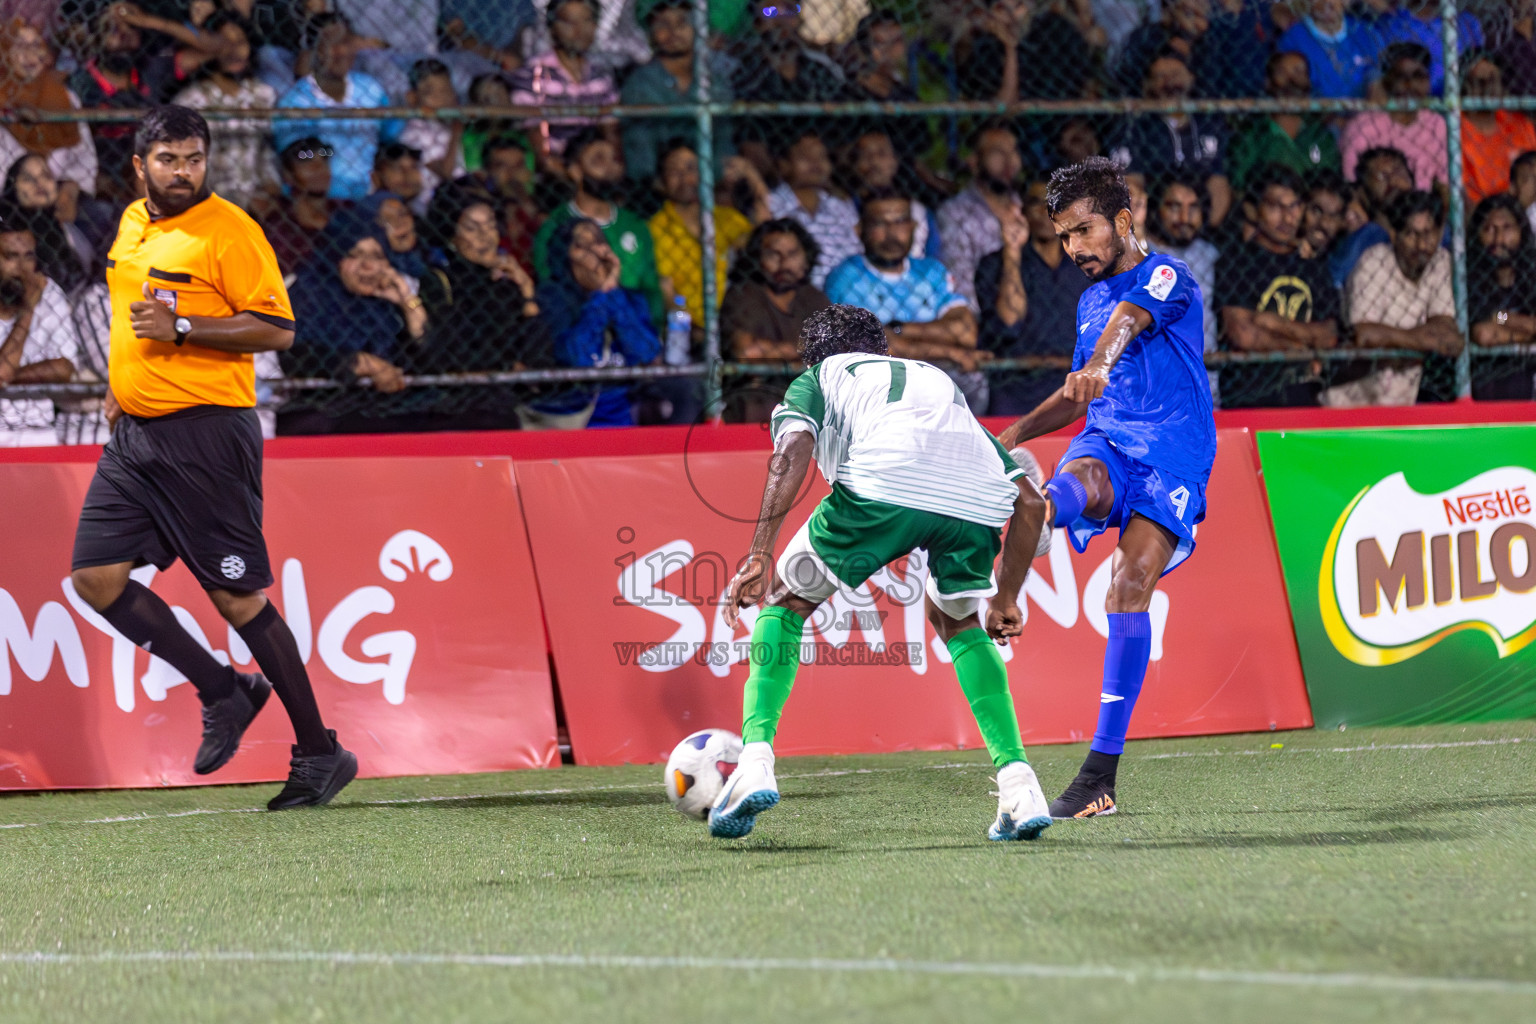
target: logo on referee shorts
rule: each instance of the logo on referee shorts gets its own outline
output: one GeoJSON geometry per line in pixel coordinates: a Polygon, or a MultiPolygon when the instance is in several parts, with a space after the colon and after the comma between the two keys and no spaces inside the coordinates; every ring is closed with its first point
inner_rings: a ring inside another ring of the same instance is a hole
{"type": "Polygon", "coordinates": [[[246,571],[246,565],[241,557],[234,555],[224,557],[220,564],[221,573],[230,580],[235,580],[244,576],[246,571]]]}

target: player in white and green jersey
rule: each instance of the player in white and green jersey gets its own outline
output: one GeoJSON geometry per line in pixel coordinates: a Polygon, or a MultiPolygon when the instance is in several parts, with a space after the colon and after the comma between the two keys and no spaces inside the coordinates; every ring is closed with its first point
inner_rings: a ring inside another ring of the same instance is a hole
{"type": "Polygon", "coordinates": [[[1044,796],[1025,756],[1004,665],[994,642],[1022,633],[1022,615],[1016,602],[1042,533],[1045,502],[1035,485],[971,414],[962,395],[944,371],[924,362],[889,357],[883,325],[871,312],[835,304],[805,319],[800,342],[806,371],[793,382],[771,418],[775,450],[750,554],[730,585],[724,617],[734,629],[739,608],[762,601],[752,636],[754,651],[766,650],[768,658],[753,657],[744,695],[743,751],[735,771],[709,814],[710,833],[723,839],[746,835],[760,813],[778,803],[772,743],[798,667],[805,619],[840,587],[856,588],[886,564],[919,548],[926,552],[929,570],[926,597],[928,618],[944,642],[998,772],[1000,810],[987,836],[993,840],[1035,839],[1051,821],[1044,796]],[[772,553],[785,517],[814,458],[833,490],[790,542],[775,568],[772,553]],[[980,601],[994,596],[984,630],[979,617],[980,601]],[[1001,549],[1001,569],[992,570],[1001,549]],[[1009,525],[1006,545],[1000,528],[1009,525]]]}

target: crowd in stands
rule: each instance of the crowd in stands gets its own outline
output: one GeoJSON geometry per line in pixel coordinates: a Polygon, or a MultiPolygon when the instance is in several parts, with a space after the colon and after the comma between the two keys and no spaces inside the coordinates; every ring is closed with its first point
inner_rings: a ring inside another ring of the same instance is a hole
{"type": "MultiPolygon", "coordinates": [[[[141,108],[158,102],[252,113],[212,118],[211,185],[263,225],[289,283],[299,326],[293,349],[260,365],[262,377],[326,378],[369,387],[297,393],[263,411],[279,432],[690,423],[702,412],[702,383],[689,376],[549,388],[412,383],[422,376],[561,367],[624,367],[700,360],[708,295],[717,306],[724,357],[764,372],[732,375],[728,418],[762,419],[789,378],[800,321],[831,301],[862,305],[882,318],[893,353],[943,366],[976,413],[1022,414],[1057,388],[1087,279],[1065,255],[1045,207],[1045,181],[1056,166],[1103,154],[1127,168],[1139,240],[1186,262],[1202,287],[1208,353],[1294,351],[1296,359],[1211,369],[1212,392],[1221,406],[1401,404],[1452,397],[1441,382],[1466,341],[1456,327],[1449,246],[1446,118],[1432,111],[979,118],[890,114],[716,118],[711,148],[701,153],[693,116],[592,117],[592,106],[688,104],[700,96],[692,0],[35,0],[0,28],[0,163],[0,385],[101,378],[106,370],[102,272],[122,208],[136,197],[131,121],[43,121],[25,112],[141,108]],[[715,268],[703,267],[701,162],[713,169],[715,268]],[[543,106],[538,117],[434,118],[436,109],[543,106]],[[986,373],[989,362],[1054,356],[1047,370],[986,373]],[[412,119],[342,116],[361,108],[416,107],[412,119]],[[1347,348],[1397,350],[1393,357],[1304,358],[1347,348]]],[[[1439,0],[936,0],[892,10],[858,0],[709,4],[708,89],[713,100],[802,103],[1246,98],[1428,99],[1443,92],[1446,69],[1439,0]]],[[[1522,111],[1475,109],[1461,118],[1471,345],[1497,351],[1474,381],[1476,398],[1533,399],[1532,361],[1506,347],[1536,342],[1536,127],[1522,111]]],[[[1468,97],[1536,96],[1536,0],[1462,3],[1460,89],[1468,97]]],[[[93,439],[93,404],[0,399],[0,445],[93,439]]]]}

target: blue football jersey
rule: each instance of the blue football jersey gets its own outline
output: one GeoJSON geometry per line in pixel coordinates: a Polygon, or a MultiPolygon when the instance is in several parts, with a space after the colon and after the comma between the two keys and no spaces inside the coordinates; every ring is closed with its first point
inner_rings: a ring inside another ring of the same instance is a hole
{"type": "Polygon", "coordinates": [[[1089,361],[1116,305],[1125,300],[1150,313],[1153,325],[1135,338],[1112,369],[1104,394],[1089,405],[1085,429],[1102,431],[1123,455],[1186,479],[1203,481],[1209,477],[1215,454],[1215,434],[1209,379],[1203,363],[1203,308],[1200,287],[1184,262],[1164,254],[1150,255],[1134,269],[1088,287],[1078,302],[1078,330],[1072,368],[1079,370],[1089,361]]]}

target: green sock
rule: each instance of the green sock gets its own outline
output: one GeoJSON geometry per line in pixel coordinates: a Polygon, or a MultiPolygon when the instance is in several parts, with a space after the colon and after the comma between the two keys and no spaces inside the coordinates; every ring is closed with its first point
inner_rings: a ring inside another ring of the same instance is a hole
{"type": "Polygon", "coordinates": [[[783,708],[788,699],[800,661],[800,648],[805,618],[787,608],[770,607],[762,610],[756,620],[752,635],[752,652],[749,673],[744,692],[744,718],[742,734],[744,742],[773,742],[783,708]]]}
{"type": "Polygon", "coordinates": [[[1008,685],[1006,669],[997,648],[982,628],[971,628],[951,638],[947,644],[956,673],[995,766],[999,767],[1014,761],[1027,761],[1021,738],[1013,700],[1008,685]]]}

